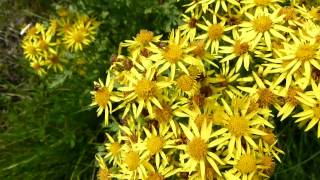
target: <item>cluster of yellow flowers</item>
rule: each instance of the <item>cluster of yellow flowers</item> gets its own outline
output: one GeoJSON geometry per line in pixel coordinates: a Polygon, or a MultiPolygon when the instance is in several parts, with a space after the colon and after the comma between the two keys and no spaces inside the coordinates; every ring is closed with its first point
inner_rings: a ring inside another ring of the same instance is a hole
{"type": "Polygon", "coordinates": [[[275,159],[280,162],[279,154],[284,154],[277,146],[277,139],[274,133],[274,120],[292,119],[302,127],[306,125],[305,132],[318,125],[318,137],[320,137],[320,29],[318,25],[320,18],[320,8],[309,9],[295,2],[287,3],[282,0],[193,0],[188,4],[183,18],[184,24],[172,31],[167,41],[147,30],[142,30],[132,39],[120,44],[118,55],[114,57],[105,82],[94,82],[95,88],[92,92],[93,106],[98,106],[98,116],[105,112],[105,125],[109,126],[109,116],[113,125],[118,127],[119,131],[114,134],[106,133],[105,151],[98,153],[96,157],[100,168],[98,174],[98,179],[149,179],[158,180],[170,178],[177,179],[268,179],[275,169],[275,159]],[[109,115],[114,112],[114,116],[109,115]]]}
{"type": "Polygon", "coordinates": [[[63,72],[63,64],[67,63],[67,59],[72,56],[71,52],[82,51],[84,47],[89,45],[95,38],[97,27],[98,29],[99,23],[94,19],[90,18],[86,15],[74,14],[70,13],[67,9],[62,8],[58,10],[59,18],[51,18],[49,23],[37,23],[32,26],[31,24],[27,26],[26,34],[21,42],[25,57],[29,60],[31,66],[39,76],[43,76],[51,67],[55,72],[58,70],[63,72]]]}

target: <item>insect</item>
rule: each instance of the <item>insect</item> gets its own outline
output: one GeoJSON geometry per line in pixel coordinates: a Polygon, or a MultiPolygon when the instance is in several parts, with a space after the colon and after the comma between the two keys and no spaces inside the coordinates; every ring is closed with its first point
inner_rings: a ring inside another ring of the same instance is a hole
{"type": "Polygon", "coordinates": [[[21,36],[25,34],[27,31],[32,25],[32,23],[30,23],[26,25],[20,32],[20,34],[21,36]]]}

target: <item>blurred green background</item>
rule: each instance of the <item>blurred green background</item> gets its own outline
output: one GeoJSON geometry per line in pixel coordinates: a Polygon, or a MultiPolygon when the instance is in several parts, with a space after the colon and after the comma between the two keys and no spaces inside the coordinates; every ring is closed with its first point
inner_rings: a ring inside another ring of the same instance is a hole
{"type": "MultiPolygon", "coordinates": [[[[163,0],[34,0],[0,0],[0,179],[95,179],[96,169],[94,157],[99,148],[103,148],[104,135],[102,127],[103,118],[96,118],[95,109],[89,108],[91,97],[89,93],[93,88],[93,81],[106,76],[105,72],[110,62],[111,55],[117,51],[118,45],[122,40],[133,38],[141,28],[151,30],[158,34],[168,32],[180,23],[180,13],[184,11],[182,5],[187,1],[163,0]],[[76,69],[52,76],[48,79],[42,79],[33,73],[27,61],[23,59],[20,43],[21,37],[18,32],[28,23],[46,20],[55,12],[58,6],[70,7],[76,11],[82,12],[96,18],[102,23],[99,29],[97,39],[88,49],[86,69],[84,75],[76,74],[76,69]]],[[[277,132],[281,148],[286,152],[282,164],[278,164],[273,179],[320,179],[319,165],[320,161],[320,143],[314,132],[306,134],[292,122],[277,123],[277,132]]]]}

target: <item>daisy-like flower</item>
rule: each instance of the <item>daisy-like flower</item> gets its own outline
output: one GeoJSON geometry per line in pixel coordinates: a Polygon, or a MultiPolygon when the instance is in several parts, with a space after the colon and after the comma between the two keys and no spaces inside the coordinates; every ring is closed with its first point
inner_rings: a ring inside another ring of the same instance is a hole
{"type": "MultiPolygon", "coordinates": [[[[265,167],[263,165],[259,164],[259,161],[258,152],[252,151],[251,152],[249,148],[245,153],[244,151],[240,157],[234,157],[234,159],[232,160],[228,160],[227,163],[233,165],[233,168],[227,171],[229,173],[233,175],[234,176],[229,176],[232,178],[229,180],[237,179],[244,180],[253,179],[254,176],[259,174],[264,171],[263,170],[265,167]]],[[[228,178],[227,178],[228,180],[230,179],[228,178]]]]}
{"type": "Polygon", "coordinates": [[[141,152],[135,149],[128,147],[123,154],[122,161],[124,163],[119,164],[120,170],[120,174],[115,174],[114,176],[119,179],[142,179],[147,176],[147,173],[146,166],[151,166],[148,161],[147,157],[141,155],[141,152]]]}
{"type": "Polygon", "coordinates": [[[224,62],[226,63],[222,63],[222,67],[220,68],[220,72],[216,73],[214,73],[214,77],[210,77],[208,80],[208,82],[214,85],[216,93],[225,93],[231,97],[235,95],[240,96],[242,96],[242,93],[238,90],[239,89],[232,84],[235,83],[240,75],[240,74],[235,72],[235,68],[230,68],[229,62],[224,62]]]}
{"type": "Polygon", "coordinates": [[[301,103],[305,105],[303,111],[295,115],[292,117],[299,118],[294,122],[299,123],[304,122],[308,124],[305,130],[305,132],[309,131],[311,129],[316,125],[318,124],[318,126],[317,137],[320,138],[320,89],[320,84],[317,85],[312,79],[311,83],[312,87],[311,95],[310,93],[299,93],[298,91],[298,96],[297,98],[301,103]]]}
{"type": "MultiPolygon", "coordinates": [[[[204,62],[209,63],[207,64],[211,65],[215,67],[218,67],[214,62],[213,60],[216,58],[219,58],[219,56],[216,56],[211,54],[206,50],[205,45],[206,44],[205,40],[198,40],[190,43],[190,46],[194,48],[191,52],[191,53],[195,58],[200,59],[204,62]]],[[[197,67],[193,65],[188,67],[191,68],[197,68],[198,70],[198,72],[202,70],[197,67]]],[[[189,69],[188,71],[190,71],[189,69]]]]}
{"type": "Polygon", "coordinates": [[[48,69],[52,68],[56,73],[58,71],[56,70],[63,71],[63,66],[62,64],[63,60],[61,56],[60,57],[58,52],[56,53],[52,53],[48,54],[45,60],[45,62],[48,67],[48,69]]]}
{"type": "Polygon", "coordinates": [[[44,68],[44,67],[46,63],[42,60],[33,60],[30,64],[31,66],[39,76],[42,76],[46,74],[47,73],[44,68]]]}
{"type": "Polygon", "coordinates": [[[95,156],[97,163],[98,161],[99,169],[97,173],[97,176],[98,180],[106,180],[111,179],[111,176],[109,172],[108,168],[105,163],[104,159],[98,154],[95,156]]]}
{"type": "Polygon", "coordinates": [[[284,46],[283,52],[283,56],[275,60],[275,62],[279,62],[278,63],[283,65],[283,66],[280,70],[287,73],[286,79],[292,79],[292,77],[296,72],[301,73],[299,72],[303,72],[303,74],[306,79],[306,84],[309,84],[311,77],[312,72],[312,68],[316,68],[316,69],[320,70],[320,55],[319,46],[317,46],[314,42],[300,36],[300,38],[293,38],[294,42],[295,43],[285,43],[284,46]]]}
{"type": "Polygon", "coordinates": [[[247,72],[249,70],[250,60],[251,62],[252,58],[250,54],[250,51],[258,51],[253,48],[252,49],[251,43],[244,41],[240,38],[240,36],[237,31],[234,33],[233,34],[233,39],[226,37],[227,38],[223,39],[233,45],[229,46],[223,46],[219,47],[222,49],[218,52],[225,54],[229,54],[219,61],[222,63],[235,59],[237,59],[235,66],[236,67],[235,69],[237,73],[243,65],[247,72]]]}
{"type": "Polygon", "coordinates": [[[278,95],[282,97],[283,97],[284,103],[279,110],[278,114],[277,115],[279,118],[281,115],[281,119],[280,120],[282,121],[291,115],[293,111],[299,104],[299,102],[297,98],[296,97],[298,94],[298,92],[303,92],[303,89],[297,86],[295,87],[289,87],[289,89],[283,88],[283,90],[280,90],[279,94],[278,95]]]}
{"type": "Polygon", "coordinates": [[[258,137],[266,134],[266,133],[258,129],[258,126],[267,126],[273,129],[273,125],[265,119],[259,115],[258,116],[258,111],[253,111],[249,112],[250,101],[245,98],[241,99],[242,98],[233,98],[231,106],[223,99],[221,99],[226,113],[227,113],[226,122],[225,126],[220,130],[224,132],[225,136],[229,139],[228,148],[228,155],[227,159],[229,159],[233,154],[236,158],[241,156],[242,151],[243,147],[242,144],[245,143],[246,145],[246,150],[251,148],[256,149],[259,148],[254,140],[258,137]]]}
{"type": "Polygon", "coordinates": [[[181,94],[185,93],[189,96],[191,96],[195,94],[198,90],[198,85],[196,80],[191,76],[186,74],[181,74],[175,81],[175,83],[178,88],[182,93],[179,94],[181,94]]]}
{"type": "Polygon", "coordinates": [[[263,130],[268,133],[267,134],[262,136],[262,139],[259,140],[259,147],[260,151],[265,153],[265,154],[269,156],[274,157],[280,162],[282,162],[281,161],[278,155],[280,154],[284,154],[284,152],[276,146],[277,142],[277,139],[274,133],[272,132],[267,132],[272,130],[263,130]]]}
{"type": "Polygon", "coordinates": [[[155,157],[155,163],[157,168],[159,168],[163,161],[164,165],[168,164],[168,157],[167,159],[168,152],[164,151],[167,149],[172,149],[175,145],[176,140],[171,137],[173,137],[173,133],[169,131],[169,126],[164,126],[160,127],[159,132],[152,126],[151,131],[151,133],[148,129],[144,128],[143,128],[146,135],[146,138],[139,148],[143,151],[143,156],[150,157],[155,157]]]}
{"type": "Polygon", "coordinates": [[[160,74],[170,68],[170,74],[172,81],[174,78],[177,67],[179,67],[181,71],[186,72],[184,73],[189,74],[185,64],[193,65],[197,65],[203,69],[203,65],[200,59],[195,58],[190,55],[189,52],[193,50],[194,48],[188,46],[188,42],[186,37],[181,36],[180,31],[181,30],[177,30],[171,32],[167,47],[163,48],[165,49],[160,49],[160,48],[154,45],[150,44],[149,50],[155,54],[150,56],[149,59],[156,62],[155,63],[156,66],[162,66],[158,68],[158,70],[157,74],[160,74]]]}
{"type": "Polygon", "coordinates": [[[40,49],[39,49],[37,41],[29,40],[27,39],[29,38],[25,38],[22,42],[23,53],[26,58],[30,60],[37,60],[39,58],[40,54],[40,49]]]}
{"type": "Polygon", "coordinates": [[[64,42],[68,49],[72,50],[73,51],[82,51],[84,47],[89,45],[91,41],[89,32],[83,29],[83,27],[74,25],[64,34],[64,42]]]}
{"type": "Polygon", "coordinates": [[[245,5],[242,8],[243,11],[246,12],[249,10],[247,9],[254,9],[256,13],[257,12],[265,12],[274,11],[281,6],[278,4],[284,2],[284,0],[242,0],[241,3],[245,5]]]}
{"type": "Polygon", "coordinates": [[[118,88],[119,91],[127,92],[124,98],[124,102],[117,108],[125,107],[125,111],[123,117],[128,113],[131,107],[132,107],[134,118],[137,119],[141,113],[144,107],[146,107],[148,111],[149,115],[153,115],[153,111],[152,104],[162,109],[161,105],[157,98],[157,94],[159,93],[161,89],[168,87],[172,84],[171,82],[161,81],[157,81],[153,80],[155,76],[155,68],[150,68],[144,73],[146,74],[141,74],[134,69],[131,70],[132,76],[128,77],[130,80],[130,85],[118,88]],[[135,104],[138,103],[138,105],[135,104]]]}
{"type": "Polygon", "coordinates": [[[174,175],[178,173],[180,169],[178,168],[173,167],[175,166],[162,164],[157,168],[156,168],[153,166],[146,166],[147,172],[147,177],[146,177],[143,179],[150,180],[164,180],[169,178],[169,177],[174,175]]]}
{"type": "Polygon", "coordinates": [[[176,122],[173,117],[187,117],[187,114],[184,113],[182,109],[183,109],[186,103],[186,102],[180,99],[178,99],[179,95],[178,93],[173,93],[175,94],[170,95],[169,91],[164,91],[162,96],[160,96],[159,101],[161,104],[162,108],[160,108],[156,106],[154,108],[154,118],[159,124],[160,128],[164,128],[166,126],[170,126],[175,136],[177,137],[177,127],[176,122]]]}
{"type": "Polygon", "coordinates": [[[285,21],[288,25],[296,27],[296,26],[303,27],[303,25],[301,21],[301,17],[300,19],[299,14],[295,7],[290,6],[286,6],[288,7],[283,7],[280,9],[278,14],[281,16],[282,15],[284,15],[284,19],[285,21]]]}
{"type": "Polygon", "coordinates": [[[218,138],[210,142],[210,137],[220,135],[211,132],[212,130],[212,123],[207,124],[205,120],[201,127],[200,132],[195,123],[189,122],[191,126],[191,129],[180,123],[181,129],[182,127],[183,132],[189,141],[188,144],[179,145],[177,148],[184,150],[185,153],[181,155],[181,160],[183,160],[182,167],[182,171],[186,171],[190,172],[195,170],[196,168],[200,171],[202,179],[205,179],[206,175],[205,172],[206,166],[206,162],[209,162],[209,166],[213,168],[215,172],[221,175],[219,168],[216,162],[222,165],[225,163],[220,159],[218,155],[214,153],[211,149],[220,144],[226,140],[225,138],[218,138]],[[187,163],[183,161],[187,159],[187,163]]]}
{"type": "Polygon", "coordinates": [[[279,31],[292,33],[294,31],[292,29],[285,27],[281,25],[283,21],[283,16],[278,16],[278,11],[274,11],[272,14],[264,12],[260,12],[260,13],[257,12],[253,15],[249,13],[245,13],[245,15],[249,18],[250,22],[244,22],[239,25],[242,28],[239,30],[242,34],[242,39],[247,42],[251,41],[252,42],[252,46],[255,47],[261,40],[263,37],[268,50],[271,50],[272,42],[272,38],[274,37],[279,38],[283,40],[287,40],[286,39],[281,33],[277,32],[279,31]]]}
{"type": "Polygon", "coordinates": [[[149,46],[149,43],[155,43],[159,42],[162,36],[162,35],[155,36],[153,32],[148,30],[143,29],[132,39],[134,40],[127,40],[123,43],[120,44],[121,47],[128,47],[129,51],[132,51],[132,55],[134,60],[137,58],[138,54],[142,53],[141,52],[144,48],[149,46]]]}
{"type": "Polygon", "coordinates": [[[274,84],[266,80],[263,81],[254,71],[252,74],[252,75],[255,81],[255,85],[252,87],[244,87],[240,86],[236,87],[243,91],[249,93],[249,94],[258,104],[260,108],[264,108],[268,110],[271,105],[272,105],[276,108],[280,107],[279,106],[277,100],[278,93],[277,88],[277,84],[274,84]],[[269,87],[265,86],[268,85],[269,87]]]}
{"type": "Polygon", "coordinates": [[[212,17],[213,18],[213,22],[212,23],[205,19],[204,18],[205,24],[206,25],[200,24],[197,26],[207,32],[195,38],[198,39],[202,39],[206,40],[205,48],[208,49],[210,49],[211,54],[213,54],[215,52],[217,53],[219,50],[219,46],[220,40],[228,36],[224,35],[224,32],[228,31],[232,29],[232,27],[225,27],[225,20],[218,22],[217,17],[214,13],[212,17]]]}
{"type": "Polygon", "coordinates": [[[38,47],[44,57],[48,56],[48,54],[57,54],[56,49],[57,42],[53,42],[54,33],[53,35],[52,32],[47,29],[41,29],[38,41],[37,40],[38,46],[38,47]]]}
{"type": "Polygon", "coordinates": [[[240,6],[240,3],[236,0],[201,0],[201,3],[202,1],[204,6],[209,6],[211,4],[215,3],[214,8],[216,14],[219,10],[221,6],[222,8],[225,12],[228,12],[228,7],[232,6],[232,5],[236,6],[240,6]]]}
{"type": "Polygon", "coordinates": [[[106,134],[108,141],[105,145],[107,150],[107,153],[104,158],[107,159],[109,164],[112,162],[113,165],[122,163],[121,162],[121,153],[122,145],[121,143],[122,139],[121,135],[121,131],[120,130],[117,134],[117,141],[111,136],[107,132],[106,134]]]}
{"type": "Polygon", "coordinates": [[[183,25],[179,26],[179,28],[182,32],[181,31],[181,35],[186,37],[188,40],[193,41],[196,36],[197,32],[197,25],[199,21],[201,16],[202,16],[202,11],[200,11],[197,9],[192,11],[191,12],[191,17],[188,16],[184,14],[182,14],[183,19],[184,23],[183,25]]]}
{"type": "Polygon", "coordinates": [[[92,98],[93,102],[89,105],[92,106],[98,106],[97,113],[98,117],[99,116],[105,111],[105,125],[108,125],[109,119],[109,113],[113,112],[112,111],[112,102],[119,102],[121,99],[117,93],[113,92],[114,80],[112,79],[111,78],[110,72],[109,72],[106,79],[105,83],[103,83],[99,78],[99,81],[97,83],[95,80],[94,85],[95,88],[94,91],[89,92],[92,94],[92,98]]]}

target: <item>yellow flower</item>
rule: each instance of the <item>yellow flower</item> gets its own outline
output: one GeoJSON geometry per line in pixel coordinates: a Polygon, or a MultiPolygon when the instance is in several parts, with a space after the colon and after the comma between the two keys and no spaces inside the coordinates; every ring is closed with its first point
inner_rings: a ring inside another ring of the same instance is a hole
{"type": "Polygon", "coordinates": [[[231,106],[223,99],[221,99],[226,113],[227,113],[226,122],[225,126],[220,131],[224,131],[224,135],[229,139],[228,148],[228,159],[233,155],[236,157],[240,157],[242,152],[242,143],[246,143],[247,149],[252,148],[257,150],[258,147],[254,139],[262,135],[266,135],[266,133],[258,129],[258,126],[267,126],[273,129],[273,125],[265,119],[259,115],[257,110],[250,112],[249,109],[250,101],[247,101],[247,99],[235,98],[232,101],[231,106]]]}
{"type": "Polygon", "coordinates": [[[233,165],[233,168],[227,171],[228,174],[231,174],[226,176],[227,178],[227,180],[241,179],[242,180],[251,179],[256,175],[263,171],[263,166],[260,165],[258,161],[258,157],[257,157],[256,153],[252,152],[249,150],[250,151],[244,153],[239,157],[235,157],[234,160],[231,160],[227,161],[227,163],[233,165]]]}
{"type": "Polygon", "coordinates": [[[167,47],[163,48],[165,49],[160,49],[160,48],[154,45],[150,44],[149,50],[155,54],[150,56],[149,59],[150,59],[155,62],[155,66],[157,67],[159,66],[157,74],[160,74],[164,72],[170,68],[170,74],[172,81],[175,77],[176,69],[181,68],[179,70],[187,74],[189,74],[185,64],[194,65],[201,67],[203,70],[203,65],[200,59],[195,58],[189,54],[193,49],[193,48],[188,46],[188,42],[186,38],[186,37],[181,36],[180,32],[181,31],[177,30],[171,32],[167,47]]]}
{"type": "Polygon", "coordinates": [[[48,54],[45,60],[46,65],[47,63],[48,69],[53,68],[53,69],[56,73],[57,70],[62,71],[63,71],[63,67],[61,63],[63,62],[65,61],[63,61],[61,56],[59,56],[59,53],[52,53],[48,54]]]}
{"type": "Polygon", "coordinates": [[[176,140],[171,137],[173,137],[173,133],[169,131],[169,126],[161,126],[158,131],[152,126],[151,129],[151,133],[148,129],[144,128],[143,128],[146,135],[146,138],[139,148],[143,151],[143,156],[154,157],[155,161],[156,167],[159,168],[162,160],[164,164],[168,164],[169,162],[167,157],[169,154],[167,150],[167,149],[171,149],[174,148],[176,140]]]}
{"type": "Polygon", "coordinates": [[[147,175],[144,179],[149,180],[164,180],[169,178],[169,177],[174,175],[178,173],[179,172],[179,168],[175,168],[173,165],[169,165],[161,164],[160,167],[156,168],[153,167],[155,166],[146,166],[147,172],[148,170],[147,175]]]}
{"type": "Polygon", "coordinates": [[[36,60],[41,56],[39,46],[38,48],[38,43],[35,41],[30,40],[26,39],[25,38],[22,42],[22,47],[24,51],[23,52],[26,58],[30,60],[36,60]]]}
{"type": "Polygon", "coordinates": [[[225,93],[231,97],[235,95],[238,96],[242,96],[242,94],[239,90],[237,86],[236,88],[234,85],[238,79],[240,75],[240,74],[235,72],[235,68],[230,68],[229,62],[226,62],[221,64],[221,66],[223,67],[219,68],[219,72],[215,73],[214,72],[214,77],[210,77],[208,78],[208,82],[214,85],[216,94],[217,93],[225,93]]]}
{"type": "Polygon", "coordinates": [[[183,19],[184,23],[183,25],[179,26],[179,28],[182,32],[181,35],[186,37],[188,40],[193,41],[196,36],[197,32],[197,25],[202,15],[202,11],[194,10],[192,11],[191,12],[191,17],[188,16],[184,14],[182,14],[183,19]]]}
{"type": "MultiPolygon", "coordinates": [[[[279,70],[279,71],[288,73],[286,77],[282,77],[282,81],[284,78],[288,79],[292,79],[292,76],[297,73],[304,72],[303,75],[306,79],[305,84],[308,85],[310,81],[311,78],[312,68],[315,68],[320,70],[320,65],[319,63],[320,59],[319,46],[316,45],[314,40],[312,41],[311,41],[300,36],[300,38],[295,37],[294,39],[294,43],[284,43],[284,49],[282,50],[283,54],[280,58],[279,58],[273,61],[282,65],[282,66],[279,70]]],[[[286,82],[286,84],[290,84],[290,80],[289,82],[286,82]]]]}
{"type": "Polygon", "coordinates": [[[242,6],[243,11],[248,11],[248,9],[254,9],[256,13],[257,12],[267,12],[271,10],[271,11],[275,11],[275,10],[280,8],[281,6],[278,4],[284,2],[284,0],[243,0],[240,2],[244,4],[243,8],[242,6]]]}
{"type": "Polygon", "coordinates": [[[249,70],[249,66],[252,60],[252,55],[251,57],[250,52],[254,52],[259,51],[252,48],[252,47],[250,42],[247,42],[241,39],[239,34],[237,33],[239,32],[235,32],[234,34],[233,32],[233,39],[226,37],[224,40],[231,44],[233,46],[221,46],[220,49],[221,47],[220,53],[226,54],[230,54],[221,59],[220,61],[221,63],[229,61],[234,59],[235,57],[237,60],[237,61],[235,65],[236,69],[235,67],[236,72],[238,72],[242,66],[242,64],[247,72],[249,70]]]}
{"type": "Polygon", "coordinates": [[[108,160],[109,160],[109,164],[111,161],[113,164],[113,165],[122,163],[121,162],[121,157],[122,143],[121,145],[122,138],[120,130],[117,134],[117,141],[113,140],[115,139],[107,133],[106,134],[107,138],[109,142],[105,143],[106,148],[108,152],[107,153],[104,158],[108,160]]]}
{"type": "Polygon", "coordinates": [[[241,36],[244,41],[248,42],[252,42],[252,46],[255,47],[260,42],[263,37],[264,39],[264,44],[267,46],[268,50],[271,50],[272,44],[272,39],[273,37],[283,39],[281,40],[286,40],[286,38],[280,33],[278,31],[286,32],[290,33],[294,32],[292,29],[282,26],[283,18],[283,16],[278,16],[278,11],[274,11],[272,14],[264,12],[259,12],[261,13],[256,12],[253,17],[253,15],[249,13],[245,13],[245,15],[249,18],[250,22],[244,22],[239,25],[242,28],[239,30],[242,34],[241,36]]]}
{"type": "Polygon", "coordinates": [[[104,159],[98,154],[95,156],[97,163],[98,161],[99,169],[99,170],[97,174],[98,180],[106,180],[111,179],[110,174],[108,168],[105,163],[104,159]]]}
{"type": "Polygon", "coordinates": [[[216,162],[223,165],[224,163],[217,154],[209,150],[209,149],[214,147],[222,143],[227,139],[223,138],[219,138],[214,140],[210,140],[212,136],[217,136],[221,132],[216,133],[212,133],[212,123],[207,124],[205,120],[202,124],[200,131],[194,123],[189,121],[191,129],[180,123],[181,129],[182,127],[183,132],[188,139],[189,140],[188,144],[179,145],[177,148],[182,149],[185,153],[181,155],[180,159],[184,160],[188,158],[187,162],[181,162],[182,167],[182,171],[190,172],[196,168],[200,171],[202,179],[205,179],[206,175],[205,173],[206,165],[207,160],[214,171],[221,175],[219,168],[216,162]]]}
{"type": "Polygon", "coordinates": [[[85,27],[80,28],[76,26],[74,26],[68,30],[64,35],[64,42],[68,49],[72,50],[73,51],[82,51],[84,47],[89,45],[91,42],[90,36],[89,32],[85,29],[82,29],[85,27]]]}
{"type": "Polygon", "coordinates": [[[126,107],[123,117],[127,114],[132,105],[133,114],[135,119],[138,118],[144,108],[146,107],[148,111],[149,115],[153,116],[153,111],[152,104],[162,109],[161,105],[157,98],[157,95],[161,89],[165,88],[171,85],[171,82],[161,81],[154,81],[153,79],[155,76],[155,69],[150,67],[145,74],[141,74],[134,69],[131,72],[132,76],[128,77],[130,80],[130,85],[118,88],[119,91],[128,92],[124,98],[124,102],[118,107],[126,107]],[[135,104],[138,103],[138,106],[135,104]]]}
{"type": "Polygon", "coordinates": [[[217,16],[215,15],[213,15],[213,21],[212,23],[205,19],[205,25],[201,24],[198,24],[199,28],[200,28],[207,32],[195,38],[198,39],[202,39],[206,40],[205,48],[208,49],[210,49],[210,53],[212,54],[215,53],[213,52],[218,53],[220,40],[228,36],[224,35],[224,32],[232,29],[232,27],[225,27],[225,20],[222,20],[222,21],[218,23],[217,16]]]}
{"type": "Polygon", "coordinates": [[[122,162],[124,163],[119,164],[120,170],[120,174],[115,174],[114,177],[116,177],[118,179],[142,179],[147,176],[147,173],[146,166],[150,166],[150,165],[146,156],[141,156],[141,152],[138,151],[134,149],[129,148],[123,153],[122,162]]]}
{"type": "Polygon", "coordinates": [[[216,14],[220,9],[221,6],[222,8],[225,12],[228,12],[228,6],[229,8],[233,5],[236,6],[240,6],[240,3],[236,0],[204,0],[200,1],[203,2],[203,6],[205,7],[209,6],[209,5],[214,3],[215,4],[214,9],[216,14]]]}
{"type": "Polygon", "coordinates": [[[112,102],[118,102],[122,99],[115,93],[111,91],[113,91],[114,81],[110,76],[111,76],[109,71],[106,80],[106,81],[104,84],[99,78],[99,81],[97,83],[96,81],[94,82],[95,90],[90,92],[92,95],[93,102],[89,105],[92,106],[98,106],[97,113],[98,116],[100,116],[104,110],[105,112],[105,125],[108,125],[109,119],[109,112],[111,115],[112,109],[112,102]]]}
{"type": "Polygon", "coordinates": [[[316,85],[316,84],[312,79],[311,83],[312,85],[312,89],[311,94],[307,93],[299,93],[298,91],[298,96],[297,98],[301,103],[305,105],[303,111],[295,115],[292,116],[298,119],[294,122],[298,123],[303,122],[308,123],[307,127],[306,127],[305,131],[308,131],[316,125],[318,124],[318,126],[317,137],[320,138],[320,122],[319,124],[320,118],[320,84],[316,85]]]}
{"type": "Polygon", "coordinates": [[[39,76],[43,76],[47,73],[43,67],[44,65],[45,67],[45,62],[42,60],[32,60],[30,64],[31,66],[39,76]]]}

